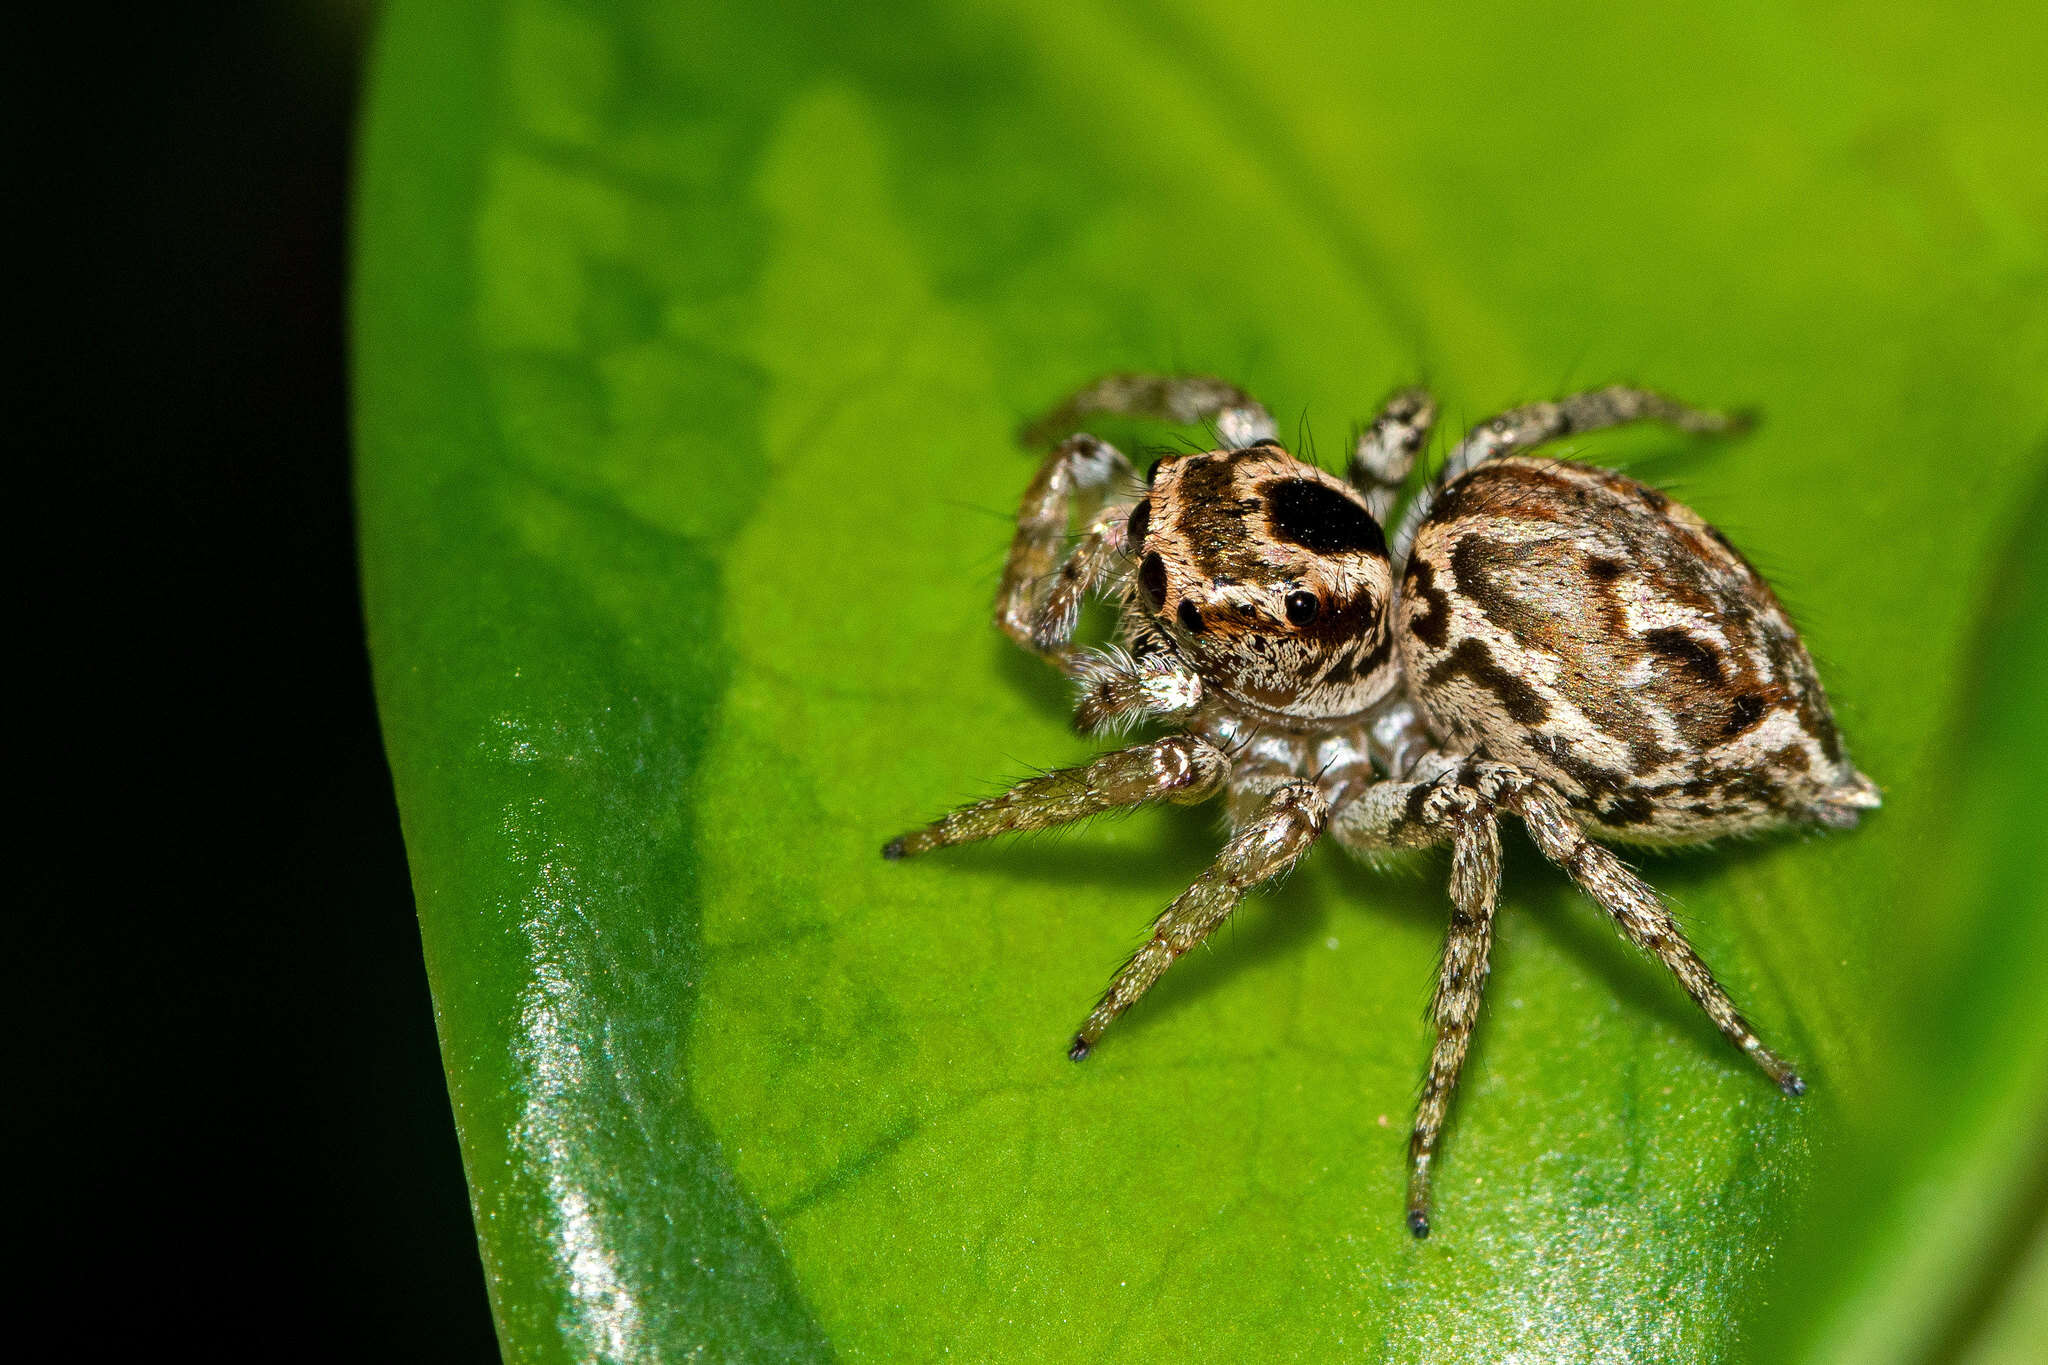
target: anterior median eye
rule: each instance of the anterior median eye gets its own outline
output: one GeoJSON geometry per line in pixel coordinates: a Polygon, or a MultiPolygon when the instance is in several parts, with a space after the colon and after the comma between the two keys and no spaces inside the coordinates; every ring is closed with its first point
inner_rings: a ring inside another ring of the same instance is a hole
{"type": "Polygon", "coordinates": [[[1360,504],[1344,494],[1310,479],[1286,479],[1267,486],[1272,532],[1280,540],[1299,545],[1317,554],[1370,553],[1384,556],[1388,550],[1380,527],[1360,504]]]}
{"type": "Polygon", "coordinates": [[[1316,595],[1305,590],[1298,590],[1289,594],[1285,600],[1285,609],[1289,622],[1298,627],[1308,625],[1316,619],[1320,610],[1320,600],[1316,595]]]}

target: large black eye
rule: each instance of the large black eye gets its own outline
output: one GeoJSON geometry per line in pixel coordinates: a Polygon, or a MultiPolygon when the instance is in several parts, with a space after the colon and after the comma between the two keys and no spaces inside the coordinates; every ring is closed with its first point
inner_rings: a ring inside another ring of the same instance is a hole
{"type": "Polygon", "coordinates": [[[1341,553],[1374,553],[1385,556],[1387,549],[1382,530],[1357,501],[1323,484],[1309,479],[1290,479],[1268,486],[1267,492],[1272,530],[1276,537],[1322,555],[1341,553]]]}
{"type": "Polygon", "coordinates": [[[1145,556],[1141,564],[1138,577],[1141,591],[1152,609],[1157,610],[1163,606],[1167,587],[1167,574],[1161,557],[1156,552],[1145,556]]]}
{"type": "Polygon", "coordinates": [[[1149,530],[1150,510],[1149,498],[1139,502],[1130,515],[1127,524],[1126,545],[1134,550],[1142,544],[1149,530]]]}
{"type": "Polygon", "coordinates": [[[1297,627],[1306,626],[1315,620],[1319,613],[1321,604],[1319,598],[1314,594],[1305,590],[1298,590],[1288,595],[1284,604],[1288,620],[1297,627]]]}

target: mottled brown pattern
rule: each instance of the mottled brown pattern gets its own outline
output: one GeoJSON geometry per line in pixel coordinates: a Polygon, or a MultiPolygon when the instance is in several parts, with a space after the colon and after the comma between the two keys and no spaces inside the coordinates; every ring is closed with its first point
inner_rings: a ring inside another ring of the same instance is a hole
{"type": "Polygon", "coordinates": [[[1405,630],[1433,649],[1444,649],[1447,640],[1450,621],[1449,599],[1436,587],[1434,570],[1427,560],[1411,560],[1402,590],[1411,609],[1405,620],[1405,630]]]}
{"type": "Polygon", "coordinates": [[[1502,668],[1494,660],[1486,644],[1468,636],[1432,667],[1423,686],[1430,691],[1441,692],[1449,684],[1461,679],[1468,680],[1489,694],[1515,723],[1526,726],[1540,726],[1549,716],[1549,707],[1541,693],[1516,674],[1502,668]]]}
{"type": "Polygon", "coordinates": [[[1447,492],[1418,532],[1404,578],[1398,641],[1411,694],[1439,733],[1551,782],[1604,835],[1642,842],[1695,842],[1794,822],[1831,820],[1862,779],[1845,761],[1814,667],[1775,597],[1750,566],[1689,509],[1618,473],[1530,457],[1507,457],[1480,466],[1447,492]],[[1495,669],[1505,667],[1545,703],[1541,710],[1470,666],[1480,648],[1495,669]]]}

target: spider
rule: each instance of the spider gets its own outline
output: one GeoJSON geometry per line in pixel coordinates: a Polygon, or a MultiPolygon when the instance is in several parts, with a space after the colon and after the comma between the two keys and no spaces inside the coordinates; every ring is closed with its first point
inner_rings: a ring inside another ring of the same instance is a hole
{"type": "Polygon", "coordinates": [[[1141,482],[1123,453],[1090,434],[1067,436],[1045,461],[1023,498],[995,606],[999,628],[1077,684],[1076,726],[1086,733],[1164,722],[1175,732],[1024,781],[886,844],[890,860],[1156,801],[1187,805],[1223,795],[1232,832],[1213,865],[1165,910],[1080,1027],[1068,1054],[1078,1062],[1175,961],[1217,929],[1249,891],[1286,873],[1323,834],[1361,855],[1449,844],[1451,917],[1430,1012],[1436,1034],[1410,1138],[1406,1223],[1417,1238],[1429,1235],[1432,1163],[1482,999],[1500,876],[1499,818],[1507,815],[1609,915],[1622,936],[1660,959],[1711,1021],[1790,1097],[1805,1091],[1794,1067],[1759,1040],[1657,894],[1599,840],[1674,847],[1793,826],[1851,827],[1881,796],[1849,760],[1808,652],[1769,586],[1719,532],[1686,507],[1623,474],[1526,453],[1559,437],[1649,419],[1695,434],[1733,431],[1740,421],[1637,388],[1608,387],[1513,409],[1474,427],[1404,510],[1390,541],[1382,529],[1434,422],[1434,401],[1420,388],[1397,392],[1358,437],[1344,481],[1286,452],[1268,411],[1243,390],[1211,376],[1110,375],[1083,389],[1031,430],[1047,440],[1097,413],[1212,424],[1221,448],[1159,459],[1141,482]],[[1075,646],[1079,609],[1091,593],[1120,603],[1119,645],[1075,646]]]}

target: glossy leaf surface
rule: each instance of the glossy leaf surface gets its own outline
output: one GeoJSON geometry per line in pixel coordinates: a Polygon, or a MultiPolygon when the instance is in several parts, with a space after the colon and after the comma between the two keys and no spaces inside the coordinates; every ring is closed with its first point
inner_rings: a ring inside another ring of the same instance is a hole
{"type": "Polygon", "coordinates": [[[449,1075],[502,1343],[510,1359],[1914,1360],[1968,1343],[2024,1295],[2005,1288],[2042,1214],[2048,1108],[2048,945],[2041,789],[2048,444],[2048,151],[2038,110],[2015,97],[2048,25],[2018,8],[1967,32],[1867,8],[1694,7],[1684,20],[1218,4],[940,7],[893,19],[841,8],[517,4],[393,7],[369,104],[356,295],[360,487],[372,643],[449,1075]],[[1854,833],[1646,860],[1724,980],[1814,1084],[1804,1103],[1785,1103],[1515,835],[1488,1007],[1444,1157],[1437,1236],[1416,1245],[1399,1223],[1405,1122],[1429,1042],[1422,1015],[1445,915],[1441,859],[1389,877],[1326,850],[1171,975],[1082,1068],[1062,1048],[1111,969],[1219,841],[1209,812],[1156,811],[1054,837],[885,865],[881,840],[1006,778],[1083,757],[1057,680],[1007,649],[986,622],[1011,510],[1033,464],[1011,433],[1076,383],[1109,368],[1210,369],[1249,384],[1337,464],[1348,426],[1395,384],[1426,377],[1455,427],[1514,402],[1620,378],[1767,414],[1754,436],[1701,448],[1635,432],[1578,447],[1674,489],[1767,570],[1807,630],[1860,765],[1887,789],[1887,807],[1854,833]]]}

